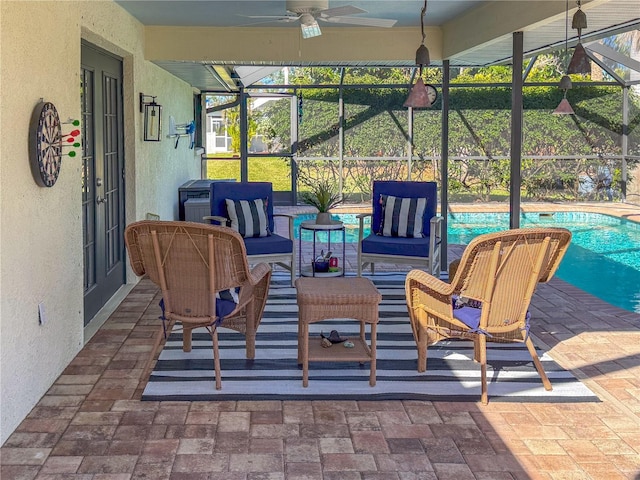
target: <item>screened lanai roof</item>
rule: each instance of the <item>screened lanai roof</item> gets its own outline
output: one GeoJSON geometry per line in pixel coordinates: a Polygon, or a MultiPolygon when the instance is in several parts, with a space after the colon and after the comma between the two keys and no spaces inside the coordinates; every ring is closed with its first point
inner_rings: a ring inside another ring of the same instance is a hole
{"type": "MultiPolygon", "coordinates": [[[[145,57],[198,89],[218,91],[249,84],[238,72],[241,67],[310,66],[413,66],[415,51],[421,40],[420,21],[424,0],[257,0],[210,0],[188,1],[156,0],[116,0],[145,26],[145,57]],[[393,26],[387,28],[319,21],[322,35],[312,38],[302,38],[299,18],[288,10],[308,7],[346,8],[350,5],[363,12],[339,17],[340,21],[361,23],[357,18],[394,20],[393,26]]],[[[480,66],[510,63],[514,32],[523,31],[523,55],[530,56],[559,48],[567,43],[571,47],[577,43],[577,32],[566,25],[578,7],[575,0],[504,0],[498,1],[464,0],[429,0],[424,18],[426,45],[430,51],[432,65],[441,65],[447,59],[451,66],[480,66]]],[[[637,29],[640,24],[639,0],[581,0],[581,7],[588,17],[588,27],[582,31],[582,40],[585,44],[616,33],[637,29]]],[[[256,69],[252,68],[249,74],[255,76],[256,69]]]]}

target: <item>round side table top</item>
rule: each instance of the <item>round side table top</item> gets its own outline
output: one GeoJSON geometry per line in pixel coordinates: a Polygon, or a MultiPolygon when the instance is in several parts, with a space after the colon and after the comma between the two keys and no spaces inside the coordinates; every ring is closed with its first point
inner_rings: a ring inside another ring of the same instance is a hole
{"type": "Polygon", "coordinates": [[[300,224],[300,227],[305,229],[312,230],[339,230],[344,227],[344,223],[340,221],[335,221],[329,224],[317,224],[314,219],[313,220],[305,221],[300,224]]]}

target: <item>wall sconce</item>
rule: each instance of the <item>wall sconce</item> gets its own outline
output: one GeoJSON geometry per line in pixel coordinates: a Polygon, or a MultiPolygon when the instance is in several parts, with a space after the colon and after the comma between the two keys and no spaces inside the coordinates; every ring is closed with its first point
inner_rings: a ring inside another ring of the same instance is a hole
{"type": "Polygon", "coordinates": [[[161,118],[162,106],[156,103],[156,96],[146,95],[140,92],[140,113],[144,112],[144,141],[154,141],[159,142],[161,139],[161,118]],[[150,97],[151,101],[147,101],[150,97]]]}

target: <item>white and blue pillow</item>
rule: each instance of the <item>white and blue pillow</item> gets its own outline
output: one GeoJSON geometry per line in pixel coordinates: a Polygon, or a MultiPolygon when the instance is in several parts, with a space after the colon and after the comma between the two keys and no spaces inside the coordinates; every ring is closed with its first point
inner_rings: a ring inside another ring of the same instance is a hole
{"type": "Polygon", "coordinates": [[[269,226],[267,208],[267,199],[259,199],[249,200],[239,200],[225,199],[228,216],[231,221],[230,227],[234,230],[240,233],[242,237],[246,238],[271,236],[269,226]]]}
{"type": "Polygon", "coordinates": [[[423,218],[427,203],[427,198],[419,198],[397,197],[389,195],[381,195],[380,199],[382,206],[382,217],[378,235],[393,237],[423,238],[423,218]]]}

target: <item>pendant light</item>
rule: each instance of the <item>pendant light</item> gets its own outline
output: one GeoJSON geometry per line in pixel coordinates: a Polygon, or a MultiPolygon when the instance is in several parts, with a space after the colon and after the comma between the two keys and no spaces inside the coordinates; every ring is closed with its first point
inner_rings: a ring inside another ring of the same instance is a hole
{"type": "MultiPolygon", "coordinates": [[[[553,112],[554,115],[560,115],[575,114],[570,104],[567,99],[567,91],[572,88],[572,83],[571,79],[568,74],[564,74],[559,83],[559,88],[564,91],[563,98],[557,108],[553,112]]],[[[565,57],[567,56],[568,46],[568,0],[566,0],[565,25],[565,57]]]]}
{"type": "Polygon", "coordinates": [[[581,9],[581,0],[577,0],[578,9],[575,13],[572,19],[572,29],[577,30],[578,36],[578,42],[576,46],[572,57],[567,69],[567,73],[574,74],[589,74],[591,71],[591,67],[588,55],[581,42],[581,34],[582,30],[587,28],[587,18],[585,13],[581,9]]]}
{"type": "Polygon", "coordinates": [[[427,47],[425,46],[424,19],[427,7],[427,0],[425,0],[424,5],[421,10],[421,18],[420,16],[422,40],[421,43],[416,52],[416,60],[415,62],[419,69],[418,79],[412,88],[409,95],[403,105],[406,107],[417,108],[424,108],[432,106],[433,93],[429,93],[422,79],[422,69],[430,64],[430,55],[427,47]]]}

